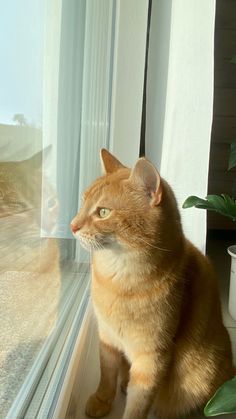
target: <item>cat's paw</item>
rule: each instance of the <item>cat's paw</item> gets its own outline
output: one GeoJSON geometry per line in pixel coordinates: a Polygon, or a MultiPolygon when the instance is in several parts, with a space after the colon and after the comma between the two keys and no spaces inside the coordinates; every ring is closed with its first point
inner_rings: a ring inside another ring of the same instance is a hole
{"type": "Polygon", "coordinates": [[[111,408],[111,403],[108,401],[103,401],[99,399],[98,399],[96,394],[94,394],[90,396],[87,402],[85,411],[88,416],[98,418],[102,417],[106,415],[110,412],[111,408]]]}

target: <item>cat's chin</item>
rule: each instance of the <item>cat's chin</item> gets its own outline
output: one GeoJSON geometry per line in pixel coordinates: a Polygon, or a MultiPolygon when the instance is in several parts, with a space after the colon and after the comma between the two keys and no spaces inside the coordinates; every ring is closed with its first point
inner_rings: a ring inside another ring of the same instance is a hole
{"type": "Polygon", "coordinates": [[[74,232],[76,233],[73,233],[74,238],[79,241],[80,244],[85,250],[90,251],[94,248],[93,247],[92,243],[80,236],[79,232],[74,232]]]}
{"type": "Polygon", "coordinates": [[[80,243],[83,248],[88,251],[97,251],[106,250],[111,249],[109,250],[120,248],[120,246],[117,242],[114,237],[103,237],[98,240],[91,238],[84,237],[78,232],[76,232],[72,234],[77,241],[78,239],[80,243]]]}
{"type": "Polygon", "coordinates": [[[108,244],[103,244],[103,245],[95,243],[94,244],[90,243],[86,243],[79,239],[79,241],[82,247],[86,250],[90,252],[94,252],[112,249],[112,246],[107,243],[108,244]]]}
{"type": "Polygon", "coordinates": [[[82,249],[86,249],[85,250],[90,252],[94,250],[92,246],[88,244],[86,244],[82,242],[81,241],[80,239],[79,243],[80,241],[80,245],[84,248],[82,249]]]}
{"type": "Polygon", "coordinates": [[[121,247],[116,243],[109,242],[95,243],[86,243],[81,240],[79,240],[82,247],[86,250],[92,252],[96,252],[100,251],[109,250],[114,251],[121,250],[121,247]]]}

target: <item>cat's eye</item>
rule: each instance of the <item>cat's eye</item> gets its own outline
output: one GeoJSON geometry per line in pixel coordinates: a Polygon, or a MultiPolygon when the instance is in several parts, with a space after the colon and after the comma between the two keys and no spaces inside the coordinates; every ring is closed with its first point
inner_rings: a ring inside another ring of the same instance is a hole
{"type": "Polygon", "coordinates": [[[100,218],[107,218],[110,214],[111,210],[107,208],[98,208],[98,214],[100,218]]]}

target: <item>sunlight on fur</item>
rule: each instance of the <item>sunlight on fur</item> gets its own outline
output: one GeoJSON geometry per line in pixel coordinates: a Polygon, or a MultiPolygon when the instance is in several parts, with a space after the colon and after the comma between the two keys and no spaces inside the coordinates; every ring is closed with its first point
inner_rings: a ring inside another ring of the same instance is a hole
{"type": "Polygon", "coordinates": [[[122,419],[146,419],[151,406],[160,419],[176,419],[203,407],[220,385],[234,375],[230,340],[226,329],[223,324],[216,278],[211,263],[184,236],[174,194],[166,181],[162,179],[153,165],[144,158],[139,159],[132,170],[128,169],[106,150],[101,150],[101,158],[104,175],[96,180],[85,192],[82,208],[72,221],[71,226],[74,236],[92,253],[92,298],[97,321],[100,340],[100,358],[101,378],[96,392],[89,399],[86,406],[87,415],[93,417],[103,417],[111,410],[117,387],[118,374],[121,375],[122,390],[127,393],[126,407],[122,419]]]}

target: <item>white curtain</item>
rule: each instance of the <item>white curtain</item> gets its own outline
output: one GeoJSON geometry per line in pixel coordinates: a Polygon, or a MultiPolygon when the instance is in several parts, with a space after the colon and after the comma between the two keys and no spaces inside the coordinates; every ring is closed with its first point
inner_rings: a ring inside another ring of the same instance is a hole
{"type": "Polygon", "coordinates": [[[153,7],[151,25],[149,60],[147,112],[147,145],[146,156],[155,163],[163,176],[171,185],[174,189],[181,212],[184,230],[188,238],[203,251],[205,250],[206,230],[206,214],[203,210],[191,209],[181,210],[182,204],[189,195],[207,196],[209,152],[213,105],[213,77],[215,0],[181,0],[153,0],[153,7]]]}
{"type": "Polygon", "coordinates": [[[72,219],[78,211],[81,192],[92,180],[100,174],[99,151],[101,147],[108,147],[109,141],[111,86],[113,55],[114,21],[115,5],[114,1],[98,0],[54,0],[46,3],[45,34],[44,80],[43,133],[44,158],[43,175],[42,235],[61,238],[72,238],[69,226],[72,219]],[[50,230],[47,222],[53,201],[52,197],[58,200],[58,217],[56,227],[50,230]]]}

